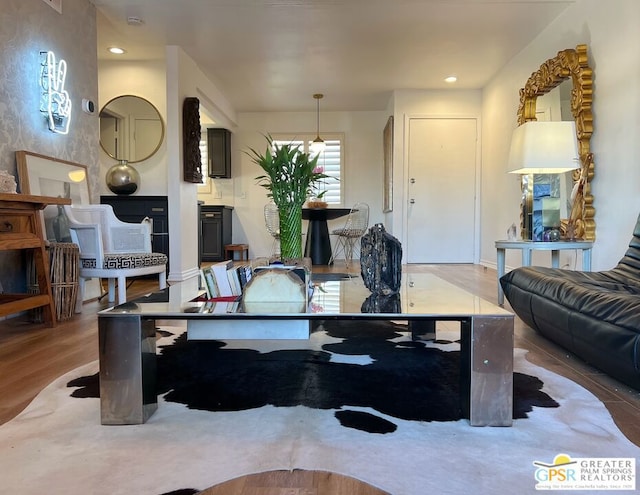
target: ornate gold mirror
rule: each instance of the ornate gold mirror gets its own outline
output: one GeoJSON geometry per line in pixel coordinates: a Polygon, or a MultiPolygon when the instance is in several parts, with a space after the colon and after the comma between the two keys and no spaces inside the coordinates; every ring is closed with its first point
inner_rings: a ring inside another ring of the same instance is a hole
{"type": "Polygon", "coordinates": [[[120,160],[126,160],[130,163],[137,163],[147,159],[154,155],[159,148],[164,137],[164,125],[160,113],[154,105],[145,99],[137,96],[129,95],[124,95],[112,99],[104,105],[100,112],[100,145],[107,154],[113,158],[120,160]]]}
{"type": "MultiPolygon", "coordinates": [[[[575,122],[580,162],[580,168],[572,173],[572,182],[569,194],[568,217],[561,220],[561,230],[564,237],[595,241],[595,212],[590,184],[594,174],[595,166],[590,148],[590,141],[593,130],[592,100],[593,96],[593,72],[588,63],[586,45],[579,45],[574,49],[561,50],[555,57],[544,62],[537,71],[533,73],[527,81],[525,87],[520,89],[520,104],[518,110],[518,125],[534,120],[538,120],[537,114],[540,110],[537,105],[537,99],[559,86],[565,81],[571,81],[569,110],[575,122]]],[[[523,181],[533,181],[533,177],[523,176],[523,181]]],[[[528,199],[523,202],[523,210],[529,201],[528,199]]],[[[527,213],[523,211],[523,219],[527,213]]]]}

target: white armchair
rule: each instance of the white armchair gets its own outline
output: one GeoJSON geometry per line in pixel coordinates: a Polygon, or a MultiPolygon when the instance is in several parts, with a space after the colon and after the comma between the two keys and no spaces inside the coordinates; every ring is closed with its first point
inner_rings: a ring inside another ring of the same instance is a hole
{"type": "Polygon", "coordinates": [[[138,224],[122,222],[115,216],[111,205],[72,205],[64,207],[68,219],[72,241],[79,246],[80,256],[80,271],[78,304],[81,304],[84,292],[85,279],[103,278],[108,280],[108,302],[115,302],[116,280],[118,291],[118,304],[126,303],[126,278],[158,273],[160,290],[166,287],[166,272],[167,258],[165,254],[151,252],[151,224],[149,220],[138,224]]]}

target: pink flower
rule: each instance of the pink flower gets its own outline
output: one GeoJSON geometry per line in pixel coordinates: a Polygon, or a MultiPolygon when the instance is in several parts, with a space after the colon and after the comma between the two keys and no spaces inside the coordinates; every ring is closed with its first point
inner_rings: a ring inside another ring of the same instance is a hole
{"type": "Polygon", "coordinates": [[[313,173],[315,174],[319,174],[323,173],[324,170],[322,166],[317,166],[313,169],[313,173]]]}
{"type": "Polygon", "coordinates": [[[314,313],[319,313],[324,312],[324,307],[321,305],[315,303],[311,303],[310,306],[311,312],[314,313]]]}

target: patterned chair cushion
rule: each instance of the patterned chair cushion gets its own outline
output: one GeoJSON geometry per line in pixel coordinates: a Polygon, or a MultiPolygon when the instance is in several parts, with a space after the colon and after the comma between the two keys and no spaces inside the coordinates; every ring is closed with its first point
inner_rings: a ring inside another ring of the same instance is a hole
{"type": "MultiPolygon", "coordinates": [[[[151,266],[163,265],[167,264],[167,255],[160,253],[130,253],[128,254],[106,254],[104,258],[104,269],[120,269],[141,268],[151,266]]],[[[82,268],[88,269],[97,268],[97,263],[96,259],[90,258],[82,258],[82,268]]]]}

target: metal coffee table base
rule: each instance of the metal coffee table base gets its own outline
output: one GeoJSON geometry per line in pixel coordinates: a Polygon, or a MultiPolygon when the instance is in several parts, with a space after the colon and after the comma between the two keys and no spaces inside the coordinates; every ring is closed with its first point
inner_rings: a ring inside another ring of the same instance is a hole
{"type": "MultiPolygon", "coordinates": [[[[460,321],[461,327],[461,358],[460,388],[462,411],[472,426],[511,426],[513,411],[513,317],[490,317],[474,316],[460,321]]],[[[409,327],[413,340],[434,340],[436,336],[436,320],[409,320],[409,327]]]]}
{"type": "MultiPolygon", "coordinates": [[[[117,317],[99,317],[101,422],[106,425],[143,424],[157,408],[156,371],[155,319],[122,315],[117,317]]],[[[513,402],[513,316],[475,316],[461,318],[461,407],[472,426],[512,426],[513,402]]],[[[432,328],[436,318],[409,319],[411,333],[417,337],[432,328]]],[[[247,321],[226,320],[226,324],[234,324],[247,327],[247,321]]],[[[254,335],[245,335],[244,338],[260,338],[254,335]]],[[[208,321],[212,326],[217,324],[213,321],[208,321]]]]}
{"type": "Polygon", "coordinates": [[[156,363],[156,335],[155,321],[133,316],[123,316],[116,318],[99,318],[100,403],[102,425],[142,424],[157,410],[156,363]]]}
{"type": "Polygon", "coordinates": [[[467,321],[461,322],[461,398],[464,412],[468,415],[471,426],[511,426],[513,418],[513,318],[487,317],[474,317],[467,321]]]}

